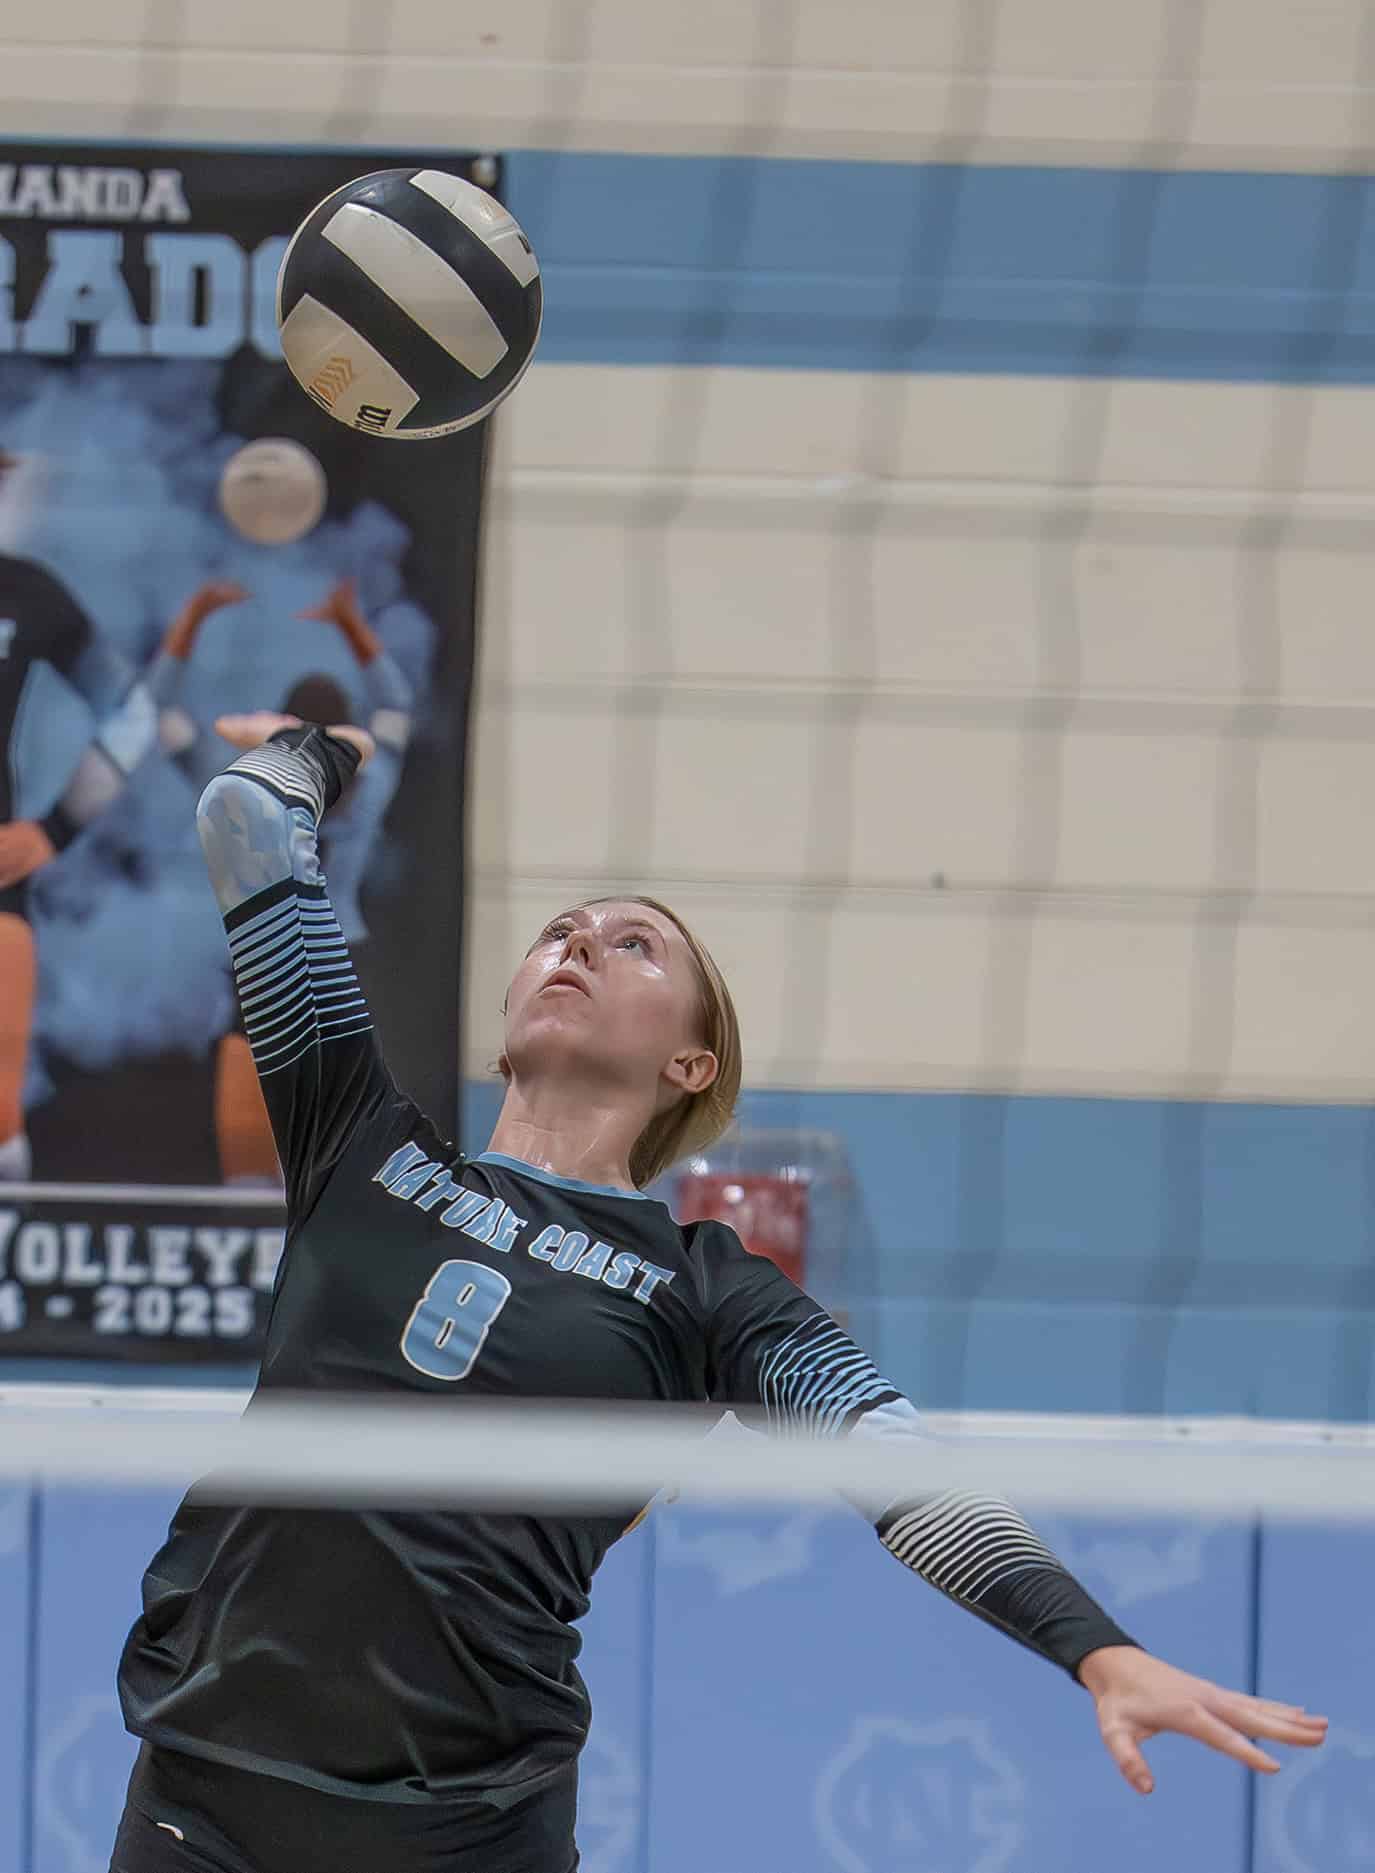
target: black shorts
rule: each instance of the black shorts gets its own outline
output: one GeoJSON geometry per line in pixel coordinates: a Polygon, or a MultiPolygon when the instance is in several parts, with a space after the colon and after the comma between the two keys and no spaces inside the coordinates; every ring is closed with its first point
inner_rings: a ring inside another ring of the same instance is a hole
{"type": "Polygon", "coordinates": [[[144,1743],[136,1761],[109,1873],[573,1873],[579,1863],[573,1837],[576,1800],[576,1769],[511,1808],[500,1810],[479,1798],[462,1804],[386,1803],[327,1794],[281,1778],[227,1767],[144,1743]]]}

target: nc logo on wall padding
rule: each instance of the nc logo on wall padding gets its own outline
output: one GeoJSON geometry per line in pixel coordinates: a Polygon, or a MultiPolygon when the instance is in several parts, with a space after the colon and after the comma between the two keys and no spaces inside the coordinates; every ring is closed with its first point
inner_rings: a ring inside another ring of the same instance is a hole
{"type": "Polygon", "coordinates": [[[863,1717],[856,1719],[849,1740],[824,1768],[816,1786],[814,1813],[819,1838],[836,1865],[846,1873],[1006,1873],[1025,1837],[1024,1785],[1017,1767],[993,1745],[988,1722],[960,1717],[920,1727],[898,1719],[863,1717]]]}

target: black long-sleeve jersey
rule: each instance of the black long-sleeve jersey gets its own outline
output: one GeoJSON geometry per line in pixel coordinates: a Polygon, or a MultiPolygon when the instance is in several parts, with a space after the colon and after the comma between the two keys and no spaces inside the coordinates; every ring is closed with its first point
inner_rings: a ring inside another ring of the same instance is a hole
{"type": "MultiPolygon", "coordinates": [[[[564,1179],[492,1153],[464,1160],[389,1078],[318,871],[315,827],[349,770],[353,752],[317,730],[292,730],[239,760],[205,790],[198,816],[287,1185],[289,1227],[257,1391],[429,1394],[461,1438],[467,1399],[712,1401],[784,1433],[911,1435],[917,1414],[815,1302],[718,1223],[679,1227],[659,1201],[564,1179]]],[[[628,1517],[304,1510],[218,1505],[193,1489],[144,1579],[143,1610],[123,1654],[119,1684],[126,1722],[136,1734],[181,1751],[344,1794],[397,1802],[519,1798],[568,1769],[586,1736],[590,1707],[574,1661],[593,1574],[628,1517]]],[[[1005,1503],[951,1494],[889,1506],[874,1518],[884,1546],[938,1588],[1071,1672],[1094,1647],[1129,1642],[1005,1503]]]]}

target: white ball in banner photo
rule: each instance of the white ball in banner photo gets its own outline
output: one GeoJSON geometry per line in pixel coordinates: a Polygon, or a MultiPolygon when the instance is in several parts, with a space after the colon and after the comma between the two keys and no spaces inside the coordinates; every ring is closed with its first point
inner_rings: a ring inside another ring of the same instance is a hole
{"type": "Polygon", "coordinates": [[[356,431],[398,439],[427,439],[456,433],[485,418],[517,384],[533,357],[542,320],[540,267],[529,241],[504,205],[462,177],[432,169],[395,169],[364,176],[329,196],[301,223],[283,258],[277,282],[277,313],[283,354],[291,373],[321,409],[356,431]]]}
{"type": "Polygon", "coordinates": [[[325,473],[317,458],[301,444],[286,438],[265,438],[243,445],[225,463],[219,483],[219,504],[228,522],[245,538],[259,545],[288,545],[300,539],[317,525],[325,512],[328,488],[325,473]]]}

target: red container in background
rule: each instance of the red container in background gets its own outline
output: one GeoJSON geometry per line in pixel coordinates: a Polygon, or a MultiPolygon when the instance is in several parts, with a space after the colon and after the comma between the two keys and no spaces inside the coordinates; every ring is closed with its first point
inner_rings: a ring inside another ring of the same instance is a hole
{"type": "Polygon", "coordinates": [[[840,1321],[853,1320],[856,1330],[872,1327],[869,1314],[876,1292],[873,1246],[843,1141],[835,1134],[808,1128],[754,1128],[742,1125],[687,1161],[664,1181],[662,1195],[680,1221],[719,1220],[734,1228],[748,1250],[769,1259],[840,1321]]]}
{"type": "Polygon", "coordinates": [[[680,1221],[719,1220],[734,1228],[747,1250],[767,1257],[797,1284],[804,1285],[809,1229],[809,1180],[795,1174],[704,1170],[694,1166],[678,1178],[675,1207],[680,1221]]]}

